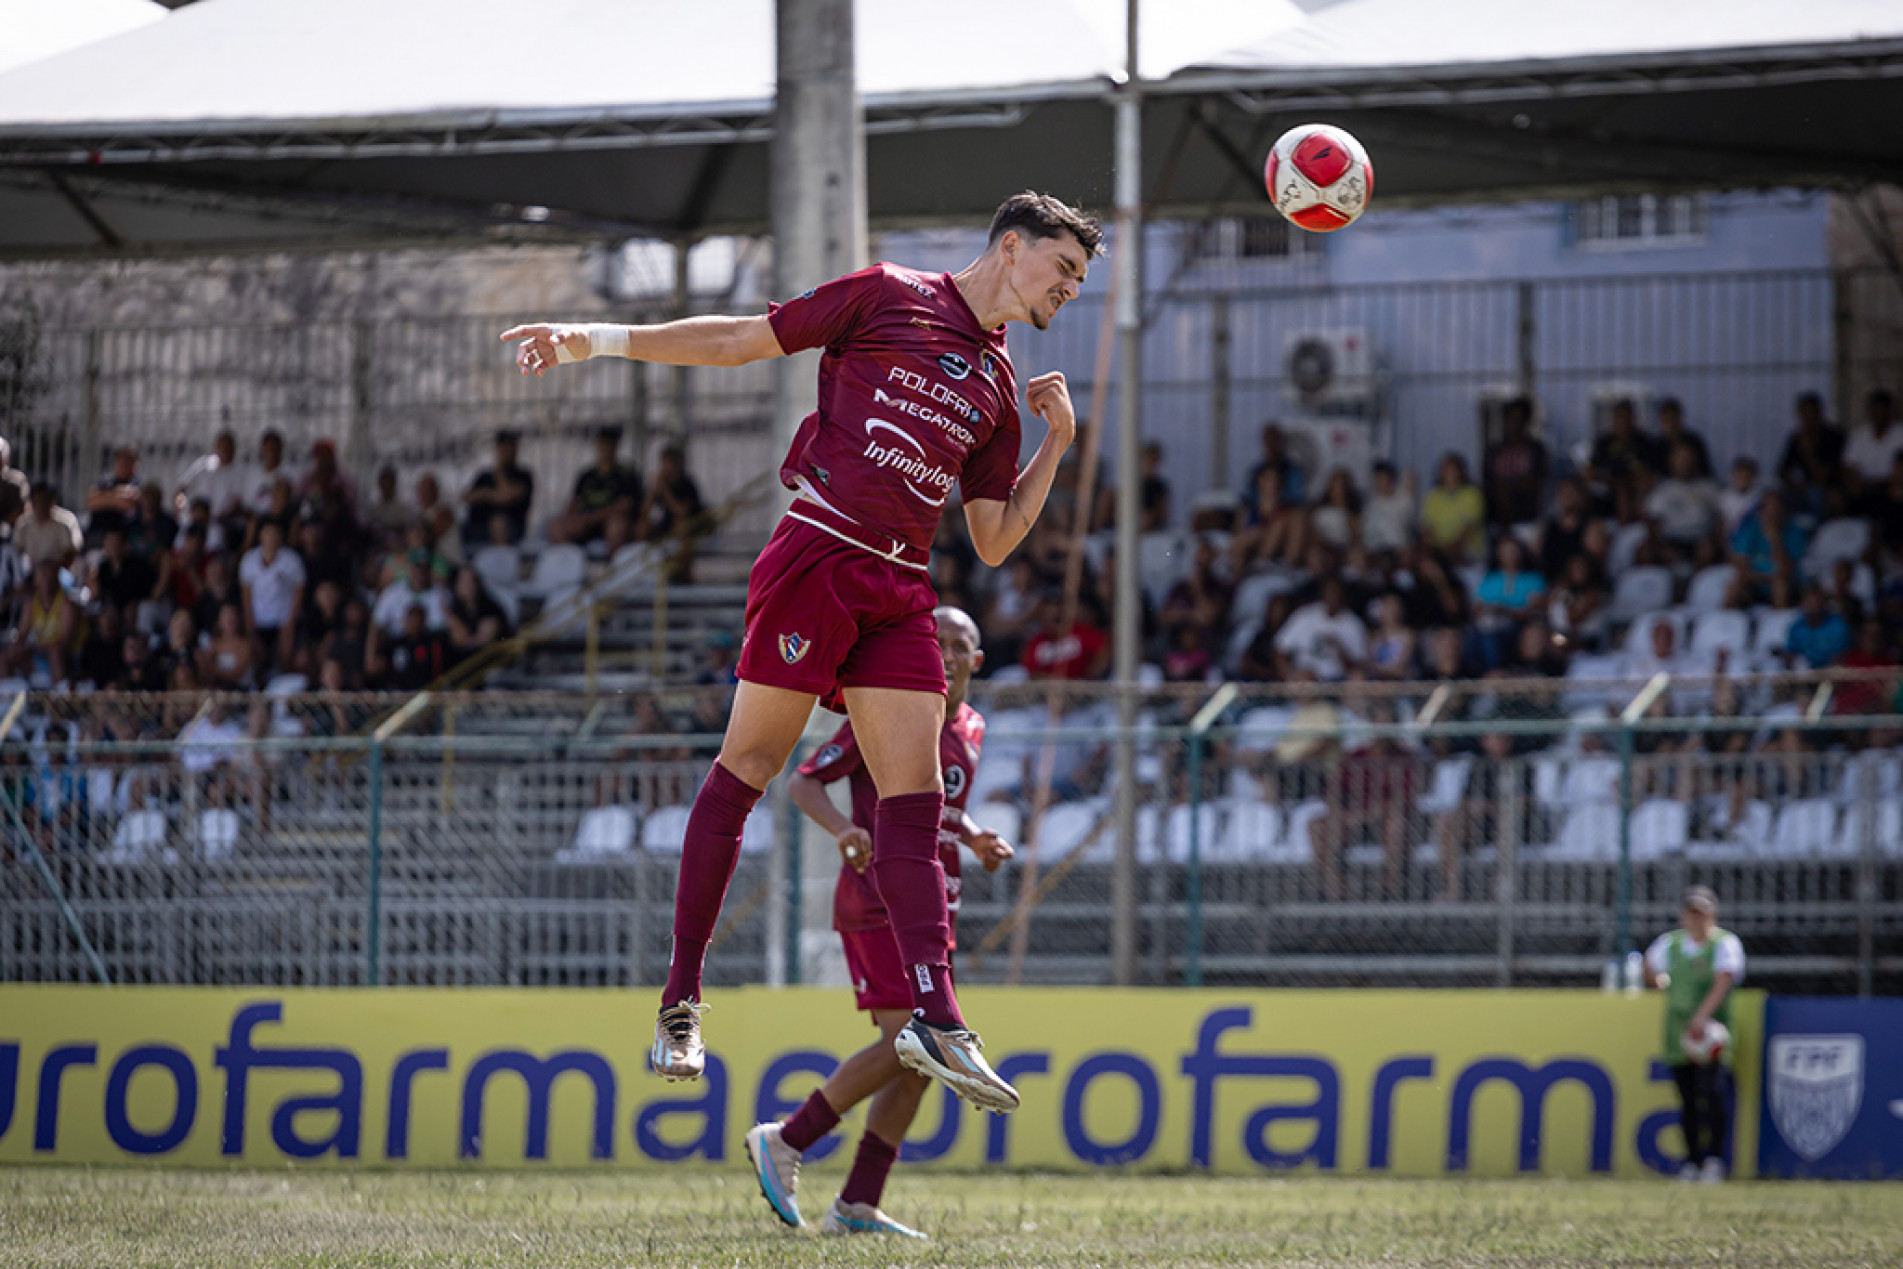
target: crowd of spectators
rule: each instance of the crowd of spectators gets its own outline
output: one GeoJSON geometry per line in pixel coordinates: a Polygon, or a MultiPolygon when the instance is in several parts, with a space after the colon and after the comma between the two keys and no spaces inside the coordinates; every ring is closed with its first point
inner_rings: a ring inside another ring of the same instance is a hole
{"type": "MultiPolygon", "coordinates": [[[[677,449],[668,448],[651,483],[619,457],[620,429],[602,427],[594,436],[595,461],[578,476],[571,496],[538,536],[531,522],[535,477],[519,463],[519,436],[497,433],[492,461],[473,477],[458,506],[447,501],[435,472],[415,472],[407,501],[393,466],[377,471],[374,493],[363,497],[328,439],[314,441],[302,465],[289,461],[281,434],[265,430],[253,455],[243,456],[230,429],[169,484],[143,471],[138,449],[120,445],[99,482],[67,506],[61,489],[14,469],[0,440],[0,674],[41,689],[93,691],[417,690],[510,632],[519,615],[517,585],[526,557],[543,550],[606,556],[635,543],[686,540],[703,515],[700,494],[677,449]]],[[[692,553],[676,553],[675,573],[684,574],[692,553]]]]}
{"type": "MultiPolygon", "coordinates": [[[[1862,402],[1863,419],[1846,431],[1829,422],[1817,394],[1797,398],[1795,425],[1776,465],[1739,455],[1721,478],[1677,399],[1659,400],[1644,428],[1637,403],[1619,402],[1582,463],[1560,462],[1537,435],[1530,402],[1509,401],[1475,478],[1461,455],[1445,455],[1424,492],[1413,475],[1377,462],[1366,490],[1347,470],[1306,471],[1277,424],[1264,426],[1261,455],[1238,491],[1209,491],[1191,503],[1187,533],[1167,530],[1172,491],[1157,473],[1157,448],[1145,451],[1142,621],[1146,674],[1172,681],[1317,682],[1564,675],[1585,659],[1603,677],[1898,665],[1903,618],[1903,428],[1889,392],[1876,389],[1862,402]]],[[[994,677],[1079,679],[1106,675],[1116,572],[1104,473],[1086,483],[1077,445],[1067,456],[1048,505],[1021,553],[1001,570],[982,577],[956,515],[945,518],[932,566],[942,596],[979,614],[994,677]],[[1069,542],[1081,519],[1089,534],[1075,605],[1064,604],[1069,542]],[[1085,483],[1099,491],[1083,508],[1085,483]]],[[[1875,708],[1874,692],[1850,700],[1875,708]]]]}

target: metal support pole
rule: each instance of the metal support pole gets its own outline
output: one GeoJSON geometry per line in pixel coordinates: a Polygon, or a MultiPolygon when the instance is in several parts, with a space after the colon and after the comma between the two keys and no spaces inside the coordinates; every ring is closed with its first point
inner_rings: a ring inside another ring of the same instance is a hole
{"type": "Polygon", "coordinates": [[[383,794],[383,750],[381,740],[374,737],[370,744],[367,767],[370,795],[368,832],[367,919],[366,941],[367,957],[366,985],[381,986],[381,907],[380,884],[382,859],[381,840],[381,806],[383,794]]]}
{"type": "MultiPolygon", "coordinates": [[[[32,839],[32,835],[11,798],[0,798],[5,804],[8,817],[20,837],[21,847],[55,902],[63,922],[81,950],[97,980],[103,985],[112,985],[110,976],[74,911],[71,907],[61,886],[32,839]]],[[[27,693],[23,691],[16,695],[0,720],[0,743],[9,734],[23,711],[27,700],[27,693]]]]}
{"type": "Polygon", "coordinates": [[[1622,956],[1637,948],[1633,938],[1632,900],[1631,821],[1633,807],[1633,788],[1632,769],[1635,747],[1635,729],[1654,703],[1669,687],[1670,675],[1661,672],[1654,675],[1622,712],[1620,738],[1620,815],[1616,910],[1616,952],[1622,956]]]}
{"type": "Polygon", "coordinates": [[[1235,684],[1226,682],[1194,716],[1190,725],[1188,767],[1190,822],[1189,850],[1186,879],[1185,985],[1193,988],[1202,986],[1202,959],[1204,936],[1202,897],[1200,812],[1202,801],[1202,771],[1207,731],[1239,694],[1235,684]]]}
{"type": "Polygon", "coordinates": [[[1127,15],[1128,78],[1116,106],[1116,198],[1118,211],[1115,267],[1119,274],[1116,318],[1119,338],[1118,480],[1114,628],[1114,665],[1120,733],[1116,749],[1116,841],[1111,883],[1113,917],[1111,941],[1113,983],[1122,987],[1134,983],[1136,950],[1136,674],[1140,657],[1138,531],[1141,508],[1139,461],[1141,414],[1141,268],[1143,224],[1141,204],[1141,116],[1137,52],[1137,0],[1129,0],[1127,15]]]}
{"type": "Polygon", "coordinates": [[[1859,997],[1868,999],[1873,993],[1876,940],[1876,905],[1878,901],[1878,819],[1880,804],[1877,770],[1868,763],[1859,763],[1854,805],[1861,814],[1859,839],[1856,844],[1858,855],[1856,894],[1858,926],[1857,988],[1859,997]]]}
{"type": "Polygon", "coordinates": [[[1234,484],[1231,474],[1232,356],[1233,331],[1231,297],[1224,293],[1211,296],[1210,335],[1212,352],[1209,443],[1210,461],[1208,488],[1231,488],[1234,484]]]}
{"type": "MultiPolygon", "coordinates": [[[[688,369],[682,365],[667,368],[668,391],[667,402],[667,431],[669,444],[685,445],[689,426],[689,386],[688,369]]],[[[672,258],[674,272],[670,311],[671,318],[683,318],[689,315],[691,295],[689,265],[691,246],[685,239],[672,243],[672,258]]],[[[637,463],[649,463],[649,456],[638,447],[635,451],[637,463]]]]}

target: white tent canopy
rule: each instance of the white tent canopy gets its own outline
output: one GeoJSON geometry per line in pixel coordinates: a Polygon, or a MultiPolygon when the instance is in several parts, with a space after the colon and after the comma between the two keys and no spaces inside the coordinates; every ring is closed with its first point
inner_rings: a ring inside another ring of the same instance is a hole
{"type": "MultiPolygon", "coordinates": [[[[148,26],[0,74],[0,255],[77,254],[400,241],[652,234],[675,237],[764,228],[773,82],[772,0],[702,2],[542,0],[532,7],[487,0],[204,0],[148,26]]],[[[1145,196],[1153,215],[1259,212],[1261,155],[1282,127],[1315,116],[1353,127],[1375,151],[1379,197],[1391,202],[1517,197],[1628,187],[1856,183],[1903,173],[1903,129],[1874,122],[1903,118],[1903,5],[1893,0],[1601,0],[1585,9],[1565,0],[1149,0],[1144,6],[1145,196]]],[[[1110,109],[1122,61],[1121,0],[980,0],[956,6],[911,0],[864,0],[859,9],[858,73],[867,111],[869,199],[875,224],[979,220],[1004,194],[1034,185],[1102,208],[1112,193],[1110,109]]]]}

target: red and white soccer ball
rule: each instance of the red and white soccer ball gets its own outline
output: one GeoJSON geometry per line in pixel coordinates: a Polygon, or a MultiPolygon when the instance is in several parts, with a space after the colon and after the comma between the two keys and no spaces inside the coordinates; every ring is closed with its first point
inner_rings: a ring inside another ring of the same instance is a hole
{"type": "Polygon", "coordinates": [[[1697,1065],[1706,1065],[1719,1060],[1730,1041],[1730,1033],[1723,1023],[1714,1020],[1705,1024],[1696,1037],[1688,1026],[1682,1038],[1682,1046],[1687,1059],[1697,1065]]]}
{"type": "Polygon", "coordinates": [[[1366,151],[1350,133],[1329,124],[1304,124],[1289,130],[1276,142],[1265,164],[1266,188],[1277,210],[1296,225],[1315,232],[1331,232],[1351,224],[1366,208],[1372,189],[1372,170],[1366,151]]]}

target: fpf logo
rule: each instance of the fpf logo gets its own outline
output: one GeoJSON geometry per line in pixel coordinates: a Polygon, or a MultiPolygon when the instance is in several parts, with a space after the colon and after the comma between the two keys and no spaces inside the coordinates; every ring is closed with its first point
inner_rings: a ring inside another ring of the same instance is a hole
{"type": "Polygon", "coordinates": [[[797,633],[778,635],[778,644],[781,655],[787,664],[797,664],[810,650],[811,642],[797,633]]]}

